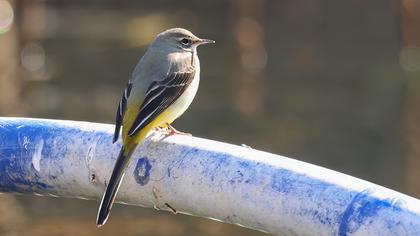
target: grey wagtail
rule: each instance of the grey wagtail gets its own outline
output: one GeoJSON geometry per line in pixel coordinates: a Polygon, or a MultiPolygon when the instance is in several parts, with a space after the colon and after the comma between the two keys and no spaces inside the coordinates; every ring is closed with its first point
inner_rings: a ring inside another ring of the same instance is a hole
{"type": "Polygon", "coordinates": [[[131,156],[136,148],[153,128],[168,128],[169,134],[178,133],[170,124],[185,112],[192,102],[196,94],[200,78],[200,65],[197,53],[197,46],[215,42],[212,40],[199,38],[187,30],[180,28],[173,28],[158,34],[136,66],[128,82],[118,106],[113,142],[117,141],[122,125],[122,138],[123,144],[101,202],[97,218],[98,227],[104,225],[108,217],[131,156]]]}

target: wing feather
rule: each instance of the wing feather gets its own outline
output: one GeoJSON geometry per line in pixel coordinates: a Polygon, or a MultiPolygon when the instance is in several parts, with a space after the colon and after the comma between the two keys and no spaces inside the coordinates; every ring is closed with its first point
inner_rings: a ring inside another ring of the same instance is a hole
{"type": "Polygon", "coordinates": [[[190,70],[183,72],[176,72],[168,75],[164,80],[160,81],[156,81],[152,83],[146,93],[146,95],[139,112],[137,116],[128,133],[128,136],[132,136],[145,127],[159,115],[167,108],[175,102],[179,97],[187,88],[191,83],[194,78],[195,72],[194,68],[190,68],[190,70]]]}
{"type": "Polygon", "coordinates": [[[117,141],[119,136],[122,123],[126,108],[127,104],[127,100],[131,92],[132,87],[132,83],[133,82],[129,81],[120,100],[117,110],[116,114],[115,129],[114,133],[113,142],[114,143],[117,141]]]}

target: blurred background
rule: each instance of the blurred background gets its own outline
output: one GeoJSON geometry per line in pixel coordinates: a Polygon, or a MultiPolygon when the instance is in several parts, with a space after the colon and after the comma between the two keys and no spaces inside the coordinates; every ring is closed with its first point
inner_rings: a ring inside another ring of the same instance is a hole
{"type": "MultiPolygon", "coordinates": [[[[201,1],[197,0],[175,1],[166,0],[148,1],[126,0],[0,0],[0,115],[63,119],[113,123],[119,97],[133,68],[155,35],[166,28],[178,26],[192,30],[198,36],[216,40],[217,44],[200,48],[199,52],[202,66],[201,86],[194,102],[186,114],[174,123],[176,128],[198,136],[252,147],[334,169],[420,198],[420,1],[412,0],[355,0],[345,1],[319,0],[201,1]]],[[[91,201],[25,196],[0,195],[0,235],[246,235],[265,235],[254,231],[207,220],[136,207],[116,205],[113,210],[112,219],[100,231],[94,226],[98,202],[91,201]]]]}

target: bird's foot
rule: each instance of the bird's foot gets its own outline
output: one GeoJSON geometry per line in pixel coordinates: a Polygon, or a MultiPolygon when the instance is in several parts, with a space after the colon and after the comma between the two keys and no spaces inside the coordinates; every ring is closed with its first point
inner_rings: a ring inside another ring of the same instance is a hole
{"type": "Polygon", "coordinates": [[[162,140],[170,136],[169,131],[167,127],[168,126],[159,126],[155,127],[151,130],[154,132],[154,136],[151,138],[155,141],[162,140]]]}
{"type": "Polygon", "coordinates": [[[192,134],[183,132],[177,130],[172,126],[169,124],[167,124],[166,131],[166,136],[169,136],[177,134],[180,135],[192,136],[192,134]]]}
{"type": "Polygon", "coordinates": [[[156,132],[167,132],[167,128],[166,127],[162,127],[156,126],[158,127],[154,127],[152,130],[156,132]]]}

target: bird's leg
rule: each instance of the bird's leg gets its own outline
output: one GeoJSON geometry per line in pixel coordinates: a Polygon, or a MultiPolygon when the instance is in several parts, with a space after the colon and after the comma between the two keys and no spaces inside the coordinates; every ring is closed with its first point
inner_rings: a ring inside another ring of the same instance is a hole
{"type": "Polygon", "coordinates": [[[160,125],[162,126],[157,126],[152,129],[153,131],[158,132],[165,132],[166,134],[167,130],[167,126],[165,125],[160,125]]]}
{"type": "Polygon", "coordinates": [[[183,135],[192,136],[192,134],[183,132],[177,130],[172,126],[168,123],[166,123],[168,132],[167,132],[166,136],[170,136],[176,134],[183,135]]]}

